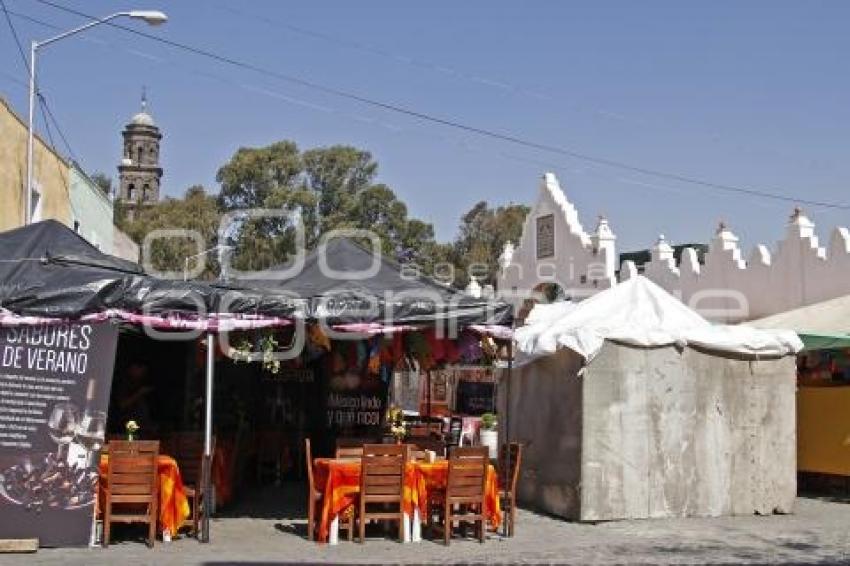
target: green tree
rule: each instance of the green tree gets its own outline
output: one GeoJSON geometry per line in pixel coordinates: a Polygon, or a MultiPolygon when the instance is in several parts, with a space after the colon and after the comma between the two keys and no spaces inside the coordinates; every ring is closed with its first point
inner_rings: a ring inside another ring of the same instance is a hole
{"type": "MultiPolygon", "coordinates": [[[[345,228],[369,230],[378,235],[384,252],[394,257],[411,250],[420,252],[433,243],[434,235],[431,225],[408,217],[407,207],[388,186],[374,183],[378,167],[370,153],[353,147],[339,145],[313,149],[300,153],[293,142],[282,141],[263,148],[242,148],[218,171],[217,180],[223,185],[218,202],[227,212],[256,207],[285,211],[304,224],[307,247],[313,247],[322,235],[332,230],[345,228]]],[[[237,247],[233,262],[239,269],[262,269],[286,260],[295,248],[295,223],[289,220],[249,219],[239,218],[226,238],[237,247]]]]}
{"type": "Polygon", "coordinates": [[[334,224],[344,221],[339,218],[344,216],[351,204],[351,200],[361,191],[370,187],[376,176],[378,166],[369,152],[349,146],[337,145],[325,148],[318,148],[307,151],[303,154],[304,171],[309,188],[319,194],[319,214],[327,223],[334,224]]]}
{"type": "MultiPolygon", "coordinates": [[[[158,238],[154,240],[149,251],[150,265],[146,269],[154,268],[159,271],[171,271],[182,272],[185,258],[215,246],[218,242],[217,232],[221,215],[214,196],[208,195],[203,187],[195,185],[189,188],[182,199],[168,198],[152,205],[139,208],[134,219],[125,223],[123,228],[133,240],[143,246],[146,236],[156,229],[182,229],[195,231],[201,234],[203,249],[198,249],[198,243],[190,237],[182,238],[158,238]]],[[[189,269],[193,268],[201,261],[206,261],[206,267],[201,275],[201,279],[213,279],[218,276],[219,268],[217,258],[211,254],[203,257],[190,260],[189,269]]]]}
{"type": "Polygon", "coordinates": [[[454,243],[451,259],[458,269],[454,284],[464,287],[469,281],[469,275],[475,276],[482,285],[495,283],[498,272],[498,259],[507,241],[519,242],[525,218],[530,210],[528,206],[512,204],[491,208],[486,201],[480,201],[462,216],[458,236],[454,243]]]}
{"type": "Polygon", "coordinates": [[[223,209],[230,210],[265,207],[270,196],[276,192],[293,188],[302,172],[301,156],[295,143],[290,141],[281,141],[263,148],[240,148],[227,164],[219,169],[215,180],[221,184],[218,200],[223,209]]]}

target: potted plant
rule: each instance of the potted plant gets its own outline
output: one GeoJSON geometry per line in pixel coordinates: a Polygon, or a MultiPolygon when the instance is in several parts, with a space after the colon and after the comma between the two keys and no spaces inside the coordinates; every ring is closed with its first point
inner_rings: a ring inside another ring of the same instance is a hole
{"type": "Polygon", "coordinates": [[[386,417],[386,421],[390,434],[394,437],[397,444],[401,444],[407,433],[407,429],[404,420],[404,414],[402,409],[394,406],[388,409],[386,417]]]}
{"type": "Polygon", "coordinates": [[[498,456],[498,446],[497,417],[492,413],[484,413],[481,417],[481,426],[479,435],[481,445],[488,447],[490,459],[496,459],[498,456]]]}
{"type": "Polygon", "coordinates": [[[133,420],[129,420],[125,425],[127,436],[127,441],[134,441],[140,428],[138,424],[133,420]]]}

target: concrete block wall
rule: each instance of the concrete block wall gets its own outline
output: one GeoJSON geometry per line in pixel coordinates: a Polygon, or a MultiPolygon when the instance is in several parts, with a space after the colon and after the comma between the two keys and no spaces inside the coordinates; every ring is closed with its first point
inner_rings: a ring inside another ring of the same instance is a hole
{"type": "Polygon", "coordinates": [[[522,505],[573,520],[598,521],[622,519],[791,513],[796,491],[795,359],[748,361],[726,358],[687,348],[631,348],[607,342],[597,357],[582,371],[581,357],[566,349],[516,369],[509,376],[503,370],[499,390],[501,436],[525,445],[517,497],[522,505]]]}

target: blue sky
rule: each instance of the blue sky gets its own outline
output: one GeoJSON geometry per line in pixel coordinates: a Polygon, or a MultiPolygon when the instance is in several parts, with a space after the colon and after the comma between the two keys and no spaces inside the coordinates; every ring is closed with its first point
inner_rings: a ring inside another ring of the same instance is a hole
{"type": "MultiPolygon", "coordinates": [[[[850,110],[849,35],[850,3],[762,1],[526,2],[284,2],[55,0],[60,4],[100,15],[130,8],[163,9],[170,23],[148,31],[290,75],[464,123],[637,166],[801,198],[850,204],[850,110]]],[[[141,86],[146,84],[153,113],[165,136],[162,153],[166,194],[177,195],[196,182],[216,191],[215,172],[239,148],[292,138],[303,148],[343,143],[369,149],[380,163],[380,178],[407,202],[411,214],[435,224],[439,239],[453,239],[460,215],[478,201],[532,203],[543,171],[553,170],[589,228],[599,212],[608,215],[622,251],[649,246],[661,231],[673,242],[706,241],[721,218],[742,238],[746,253],[757,243],[779,240],[793,204],[725,194],[694,185],[646,176],[484,138],[377,109],[182,52],[120,31],[102,28],[45,49],[40,58],[41,86],[84,168],[114,174],[121,152],[120,129],[138,107],[141,86]]],[[[23,113],[26,107],[25,72],[4,21],[0,21],[0,91],[23,113]]],[[[67,28],[80,23],[80,19],[31,0],[5,0],[9,9],[67,28]]],[[[824,241],[833,227],[848,224],[849,211],[806,207],[824,241]]],[[[14,17],[23,41],[53,35],[54,31],[14,17]]]]}

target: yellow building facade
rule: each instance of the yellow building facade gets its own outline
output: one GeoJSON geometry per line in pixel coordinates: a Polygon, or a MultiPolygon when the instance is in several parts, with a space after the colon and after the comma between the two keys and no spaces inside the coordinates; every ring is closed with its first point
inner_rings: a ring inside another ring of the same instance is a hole
{"type": "MultiPolygon", "coordinates": [[[[0,231],[4,231],[24,225],[24,187],[26,183],[27,143],[27,122],[15,112],[7,101],[0,96],[0,231]]],[[[72,221],[70,198],[70,178],[69,163],[36,135],[33,154],[34,176],[33,221],[54,219],[70,226],[72,221]]]]}

